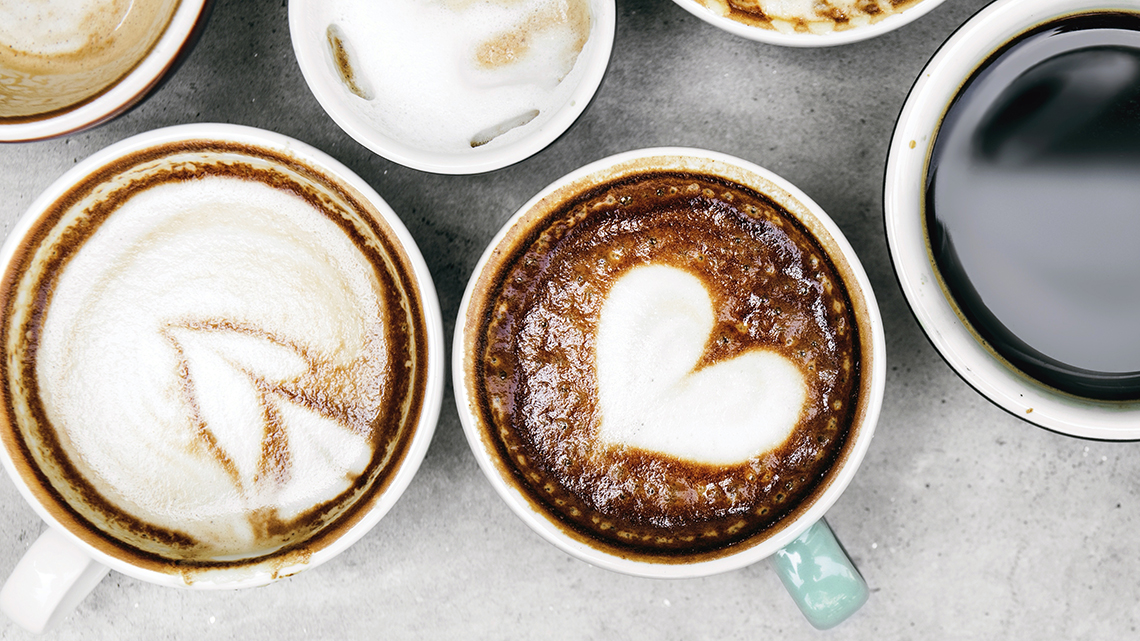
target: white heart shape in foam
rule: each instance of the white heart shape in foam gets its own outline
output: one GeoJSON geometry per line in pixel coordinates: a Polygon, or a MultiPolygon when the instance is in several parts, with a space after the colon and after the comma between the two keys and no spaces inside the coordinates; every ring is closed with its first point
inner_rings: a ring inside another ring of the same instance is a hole
{"type": "Polygon", "coordinates": [[[602,306],[596,345],[596,366],[601,414],[600,437],[603,442],[630,446],[693,461],[717,464],[739,463],[782,444],[795,428],[807,397],[803,374],[797,365],[778,352],[756,349],[694,372],[716,322],[712,303],[705,285],[695,276],[678,268],[651,264],[630,270],[614,284],[602,306]]]}

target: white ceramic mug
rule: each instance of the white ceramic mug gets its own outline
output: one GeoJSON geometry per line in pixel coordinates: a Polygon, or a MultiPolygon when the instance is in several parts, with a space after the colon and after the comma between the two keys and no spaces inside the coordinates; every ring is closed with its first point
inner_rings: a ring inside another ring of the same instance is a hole
{"type": "MultiPolygon", "coordinates": [[[[161,35],[141,60],[122,76],[97,93],[76,103],[41,114],[8,118],[0,117],[0,142],[37,140],[77,132],[105,122],[123,113],[141,101],[167,77],[192,48],[205,25],[214,0],[180,0],[161,35]]],[[[63,5],[54,8],[50,3],[22,4],[31,11],[64,13],[63,5]]],[[[0,73],[13,79],[23,77],[26,72],[9,72],[0,66],[0,73]]],[[[80,3],[71,3],[68,9],[85,7],[80,3]]],[[[26,80],[36,85],[37,77],[33,74],[26,80]]],[[[91,5],[87,9],[100,10],[97,6],[91,5]]],[[[16,91],[10,87],[4,91],[16,91]]]]}
{"type": "MultiPolygon", "coordinates": [[[[403,133],[379,124],[378,118],[400,118],[376,108],[374,93],[393,90],[390,86],[373,87],[371,92],[351,91],[342,78],[330,44],[338,18],[333,9],[336,5],[319,0],[298,0],[289,3],[289,22],[293,47],[306,83],[323,108],[338,125],[358,142],[380,156],[414,169],[443,174],[471,174],[495,170],[520,161],[544,149],[567,130],[585,110],[599,86],[607,68],[613,44],[616,20],[614,0],[587,0],[590,17],[589,36],[573,67],[551,92],[563,98],[563,102],[535,110],[533,119],[501,134],[502,139],[475,146],[473,142],[462,149],[441,149],[426,145],[423,141],[405,138],[403,133]]],[[[366,83],[369,76],[382,77],[378,71],[354,67],[353,73],[366,83]]],[[[461,74],[457,79],[439,78],[434,81],[466,86],[474,80],[461,74]]],[[[452,103],[450,120],[457,120],[470,105],[452,103]]],[[[338,41],[342,51],[353,51],[364,43],[354,44],[346,37],[347,42],[338,41]]],[[[523,79],[505,87],[510,90],[534,84],[533,80],[523,79]]],[[[503,7],[477,5],[463,8],[496,11],[503,7]]],[[[456,58],[447,69],[460,69],[465,62],[456,58]]],[[[425,6],[425,11],[452,11],[442,6],[425,6]]],[[[429,124],[424,129],[441,129],[444,124],[429,124]]],[[[417,50],[403,53],[414,56],[423,54],[417,50]]],[[[345,52],[349,65],[356,58],[345,52]]],[[[428,42],[423,48],[430,53],[433,48],[428,42]]],[[[503,90],[501,85],[487,91],[503,90]]],[[[483,101],[481,96],[467,99],[483,101]]],[[[541,38],[531,38],[536,43],[541,43],[541,38]]],[[[517,115],[505,112],[504,118],[517,115]]],[[[368,4],[357,3],[358,8],[368,4]]]]}
{"type": "MultiPolygon", "coordinates": [[[[367,183],[333,158],[305,144],[276,133],[223,123],[174,126],[137,135],[100,151],[80,163],[52,185],[34,202],[6,239],[0,260],[11,277],[14,256],[35,249],[28,235],[54,203],[75,193],[76,185],[94,185],[94,191],[120,176],[105,169],[126,157],[131,164],[151,150],[219,142],[225,150],[253,150],[200,152],[206,161],[280,169],[329,198],[373,229],[387,228],[388,259],[405,264],[405,284],[398,287],[414,290],[412,319],[411,341],[424,344],[423,376],[416,375],[409,384],[418,401],[400,401],[409,407],[407,418],[391,421],[408,427],[410,435],[390,447],[396,454],[382,464],[382,471],[359,490],[360,496],[352,507],[307,536],[296,554],[275,557],[276,551],[245,561],[226,558],[188,574],[177,570],[178,562],[143,563],[156,552],[136,553],[126,545],[107,542],[114,537],[60,499],[57,490],[46,490],[35,460],[26,452],[25,438],[7,417],[0,424],[4,436],[0,459],[18,490],[49,527],[23,557],[0,593],[0,606],[8,616],[29,630],[39,631],[70,612],[110,569],[159,585],[198,589],[229,589],[262,585],[324,563],[364,536],[392,507],[413,478],[429,446],[438,417],[444,383],[443,332],[435,289],[426,265],[414,241],[395,213],[367,183]]],[[[145,163],[126,165],[142,172],[150,171],[145,163]]],[[[171,166],[176,170],[188,156],[183,153],[171,166]]]]}
{"type": "Polygon", "coordinates": [[[460,305],[453,344],[452,376],[459,414],[469,443],[482,470],[500,496],[523,521],[547,541],[575,557],[602,568],[631,575],[656,578],[690,578],[726,572],[769,558],[807,618],[820,629],[834,626],[860,607],[867,598],[866,586],[826,526],[823,516],[851,481],[871,441],[880,410],[885,381],[885,347],[882,324],[871,286],[851,246],[825,212],[801,191],[773,173],[744,160],[700,149],[664,148],[625,152],[583,167],[554,182],[523,206],[501,229],[479,261],[460,305]],[[846,449],[831,469],[822,492],[814,495],[791,517],[740,543],[732,552],[712,558],[680,562],[664,562],[633,558],[591,543],[588,536],[571,536],[560,521],[539,507],[514,479],[479,412],[472,353],[478,340],[480,305],[473,305],[472,297],[485,273],[494,273],[510,245],[509,235],[518,224],[527,231],[526,216],[545,209],[542,201],[559,202],[585,192],[598,182],[643,171],[647,167],[723,177],[769,197],[806,225],[833,259],[849,266],[847,287],[857,311],[862,359],[860,409],[853,421],[846,449]]]}
{"type": "Polygon", "coordinates": [[[885,225],[892,260],[901,288],[924,332],[943,357],[966,382],[1004,410],[1037,425],[1072,436],[1113,440],[1140,439],[1140,401],[1100,401],[1064,393],[1045,385],[1014,369],[987,347],[961,315],[942,284],[932,258],[924,220],[925,181],[930,154],[945,113],[965,82],[991,55],[1022,34],[1056,19],[1080,13],[1111,11],[1140,12],[1140,2],[1133,0],[997,0],[973,17],[946,41],[916,80],[899,117],[889,148],[884,190],[885,225]]]}

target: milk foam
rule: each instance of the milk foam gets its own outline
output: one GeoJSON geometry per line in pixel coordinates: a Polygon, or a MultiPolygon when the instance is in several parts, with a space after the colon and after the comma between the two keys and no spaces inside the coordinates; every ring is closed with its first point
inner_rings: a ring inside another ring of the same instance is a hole
{"type": "Polygon", "coordinates": [[[92,97],[122,79],[148,54],[159,39],[179,6],[176,0],[0,0],[0,75],[3,79],[3,88],[0,92],[0,118],[33,116],[69,107],[92,97]]]}
{"type": "Polygon", "coordinates": [[[95,41],[109,37],[123,22],[135,4],[130,0],[74,0],[67,2],[36,0],[0,0],[0,44],[25,53],[44,56],[58,56],[78,51],[89,46],[95,41]]]}
{"type": "Polygon", "coordinates": [[[108,501],[142,521],[192,536],[206,546],[232,552],[257,544],[258,524],[267,518],[287,520],[345,491],[371,460],[370,426],[378,411],[388,356],[382,339],[381,292],[371,264],[339,227],[300,198],[258,182],[212,176],[191,182],[162,184],[136,194],[102,224],[70,261],[51,299],[37,357],[36,372],[46,413],[78,468],[108,501]]]}
{"type": "MultiPolygon", "coordinates": [[[[480,2],[469,0],[394,0],[378,4],[369,0],[334,0],[323,9],[329,32],[341,34],[357,86],[342,86],[343,98],[363,120],[396,139],[422,149],[452,152],[469,151],[482,132],[506,130],[485,144],[503,144],[544,123],[567,100],[576,83],[570,76],[589,33],[590,19],[586,0],[504,0],[480,2]],[[537,110],[538,117],[522,118],[537,110]],[[513,128],[500,125],[522,122],[513,128]]],[[[341,75],[330,52],[330,73],[341,75]]]]}
{"type": "Polygon", "coordinates": [[[651,265],[631,269],[614,284],[602,306],[596,345],[596,366],[602,418],[598,437],[607,442],[671,455],[686,460],[715,464],[739,463],[783,444],[795,428],[808,395],[803,375],[798,366],[779,353],[756,349],[729,360],[694,370],[708,343],[716,319],[706,286],[696,276],[675,267],[651,265]]]}

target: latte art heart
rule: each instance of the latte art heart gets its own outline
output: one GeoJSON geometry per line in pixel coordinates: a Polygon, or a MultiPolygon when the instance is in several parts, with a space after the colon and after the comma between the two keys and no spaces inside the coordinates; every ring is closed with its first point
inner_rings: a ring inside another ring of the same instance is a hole
{"type": "Polygon", "coordinates": [[[708,291],[699,278],[679,268],[661,265],[649,265],[632,269],[613,285],[602,307],[596,344],[598,385],[601,414],[598,437],[611,444],[630,446],[691,461],[713,464],[738,464],[784,443],[796,426],[806,399],[806,387],[798,366],[778,352],[756,349],[705,367],[698,367],[716,321],[708,291]]]}
{"type": "Polygon", "coordinates": [[[590,539],[629,553],[650,555],[699,554],[721,549],[775,524],[818,488],[845,441],[858,382],[858,355],[853,318],[841,278],[820,247],[787,211],[747,187],[689,172],[634,172],[608,180],[562,203],[551,197],[551,211],[518,234],[518,246],[505,243],[489,300],[467,317],[483,324],[478,348],[479,388],[468,392],[479,400],[487,438],[499,442],[506,461],[539,506],[590,539]]]}

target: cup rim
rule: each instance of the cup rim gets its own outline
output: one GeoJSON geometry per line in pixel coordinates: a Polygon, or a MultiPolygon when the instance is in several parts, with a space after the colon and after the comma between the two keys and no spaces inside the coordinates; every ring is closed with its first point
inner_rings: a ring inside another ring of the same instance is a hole
{"type": "Polygon", "coordinates": [[[0,266],[6,266],[40,213],[77,182],[116,159],[155,146],[189,140],[212,139],[241,143],[282,152],[343,181],[355,189],[374,206],[393,233],[407,257],[420,292],[427,339],[426,383],[422,408],[405,456],[388,485],[363,515],[340,536],[295,565],[286,567],[273,564],[272,559],[236,569],[222,568],[195,573],[195,581],[189,583],[180,576],[139,566],[96,548],[64,526],[40,503],[16,467],[7,445],[0,447],[0,461],[22,496],[40,518],[101,563],[128,576],[164,586],[201,589],[232,589],[260,586],[322,564],[346,549],[370,531],[393,506],[411,482],[423,460],[433,437],[441,408],[445,378],[444,341],[442,321],[436,290],[429,270],[413,238],[394,211],[363,179],[329,155],[309,145],[278,133],[246,126],[220,123],[197,123],[167,127],[138,134],[97,151],[66,172],[37,197],[9,233],[0,250],[0,266]]]}
{"type": "Polygon", "coordinates": [[[918,76],[899,115],[889,147],[884,178],[884,223],[895,276],[919,325],[938,353],[966,383],[1003,410],[1038,426],[1070,436],[1102,440],[1140,440],[1140,401],[1098,401],[1077,397],[1045,386],[1001,361],[981,344],[946,296],[931,260],[923,226],[921,201],[929,154],[942,118],[954,98],[979,66],[1004,44],[1035,27],[1061,17],[1098,10],[1140,12],[1140,0],[998,0],[979,11],[946,40],[918,76]]]}
{"type": "Polygon", "coordinates": [[[472,273],[460,303],[452,339],[452,385],[459,417],[468,443],[484,475],[513,512],[542,538],[568,554],[595,566],[625,574],[649,578],[691,578],[726,572],[746,566],[768,557],[794,540],[822,517],[849,485],[869,448],[880,413],[885,387],[885,346],[884,329],[877,302],[869,280],[855,252],[838,227],[822,208],[794,185],[769,170],[734,156],[702,149],[678,147],[662,147],[627,151],[584,165],[550,184],[523,205],[507,220],[487,246],[472,273]],[[510,230],[542,200],[559,189],[591,175],[632,161],[659,156],[677,157],[728,166],[752,173],[782,189],[814,216],[842,253],[866,303],[872,353],[866,411],[850,451],[829,485],[808,508],[765,539],[731,554],[690,563],[655,563],[622,557],[571,538],[546,515],[534,509],[529,499],[518,488],[504,480],[495,461],[495,455],[488,451],[470,407],[464,356],[468,312],[475,287],[483,271],[510,230]]]}
{"type": "Polygon", "coordinates": [[[785,33],[774,30],[748,25],[716,13],[696,0],[674,0],[674,2],[695,16],[716,27],[738,36],[759,42],[781,46],[805,48],[838,46],[858,42],[876,37],[904,26],[928,13],[944,2],[944,0],[925,0],[899,13],[890,15],[873,24],[840,31],[834,31],[822,34],[800,33],[785,33]]]}
{"type": "Polygon", "coordinates": [[[181,0],[167,28],[148,54],[129,72],[95,97],[71,106],[52,116],[19,122],[0,123],[0,142],[23,142],[47,139],[73,133],[94,127],[117,117],[145,98],[175,66],[180,57],[194,41],[211,8],[213,0],[181,0]]]}
{"type": "Polygon", "coordinates": [[[590,38],[576,64],[585,66],[577,85],[564,105],[548,120],[526,135],[503,146],[487,146],[474,149],[469,153],[455,153],[424,150],[384,134],[356,117],[324,80],[323,63],[325,50],[303,35],[310,26],[304,19],[309,6],[322,0],[293,0],[288,7],[290,33],[294,53],[309,89],[328,116],[357,142],[377,155],[410,168],[431,173],[458,175],[488,172],[517,163],[543,150],[563,134],[587,108],[598,90],[610,62],[616,28],[616,0],[593,0],[590,5],[595,9],[590,38]]]}

